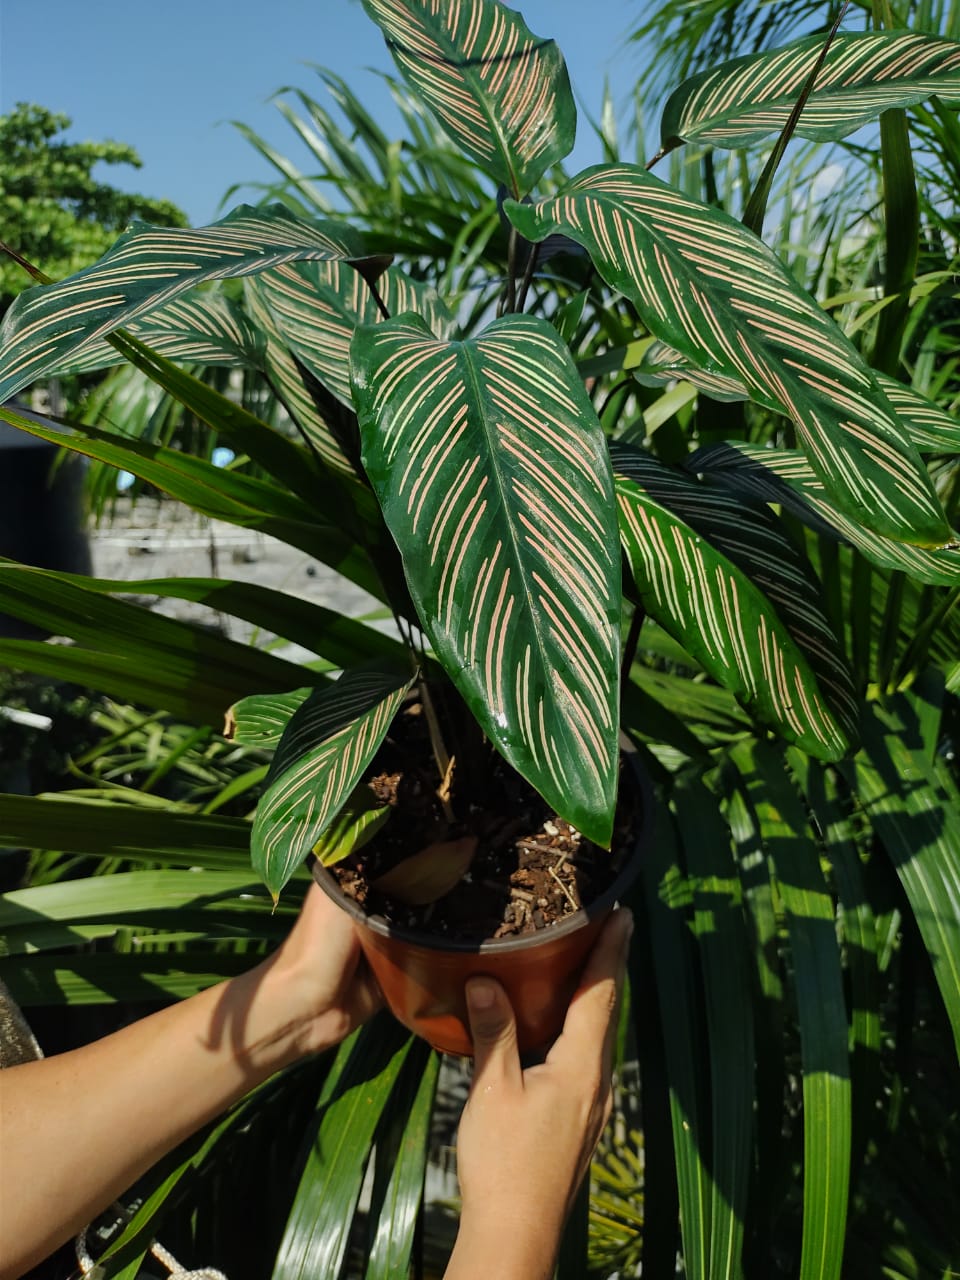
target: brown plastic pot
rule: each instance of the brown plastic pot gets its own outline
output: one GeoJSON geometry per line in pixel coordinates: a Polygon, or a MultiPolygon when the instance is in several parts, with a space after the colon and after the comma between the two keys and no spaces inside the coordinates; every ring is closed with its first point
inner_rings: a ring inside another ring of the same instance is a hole
{"type": "Polygon", "coordinates": [[[637,876],[651,821],[651,789],[637,762],[635,748],[625,739],[621,748],[636,781],[642,816],[631,848],[619,851],[619,871],[612,885],[590,905],[548,929],[518,938],[475,943],[450,941],[391,924],[381,916],[367,914],[341,891],[335,878],[315,860],[312,873],[323,890],[349,913],[356,924],[362,949],[394,1017],[438,1050],[463,1057],[473,1055],[463,988],[469,976],[492,976],[504,986],[515,1010],[520,1051],[524,1053],[544,1047],[558,1035],[587,956],[612,908],[637,876]]]}

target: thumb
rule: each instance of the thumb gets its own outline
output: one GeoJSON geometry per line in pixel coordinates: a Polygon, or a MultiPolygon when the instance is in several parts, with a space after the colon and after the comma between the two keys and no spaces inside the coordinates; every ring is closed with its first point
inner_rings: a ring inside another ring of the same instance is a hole
{"type": "Polygon", "coordinates": [[[515,1017],[509,1000],[502,986],[490,977],[471,978],[466,985],[466,999],[475,1059],[475,1085],[481,1078],[488,1084],[498,1080],[519,1080],[521,1076],[515,1017]]]}

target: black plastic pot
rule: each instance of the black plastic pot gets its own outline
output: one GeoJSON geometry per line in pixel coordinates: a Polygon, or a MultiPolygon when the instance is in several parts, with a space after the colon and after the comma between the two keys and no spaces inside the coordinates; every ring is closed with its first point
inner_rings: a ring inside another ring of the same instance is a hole
{"type": "MultiPolygon", "coordinates": [[[[58,461],[58,447],[0,421],[0,556],[37,567],[76,573],[89,573],[91,569],[90,547],[85,530],[83,498],[84,461],[72,454],[58,461]]],[[[47,634],[35,627],[0,613],[0,637],[33,638],[47,634]]],[[[16,412],[29,416],[17,405],[16,412]]]]}

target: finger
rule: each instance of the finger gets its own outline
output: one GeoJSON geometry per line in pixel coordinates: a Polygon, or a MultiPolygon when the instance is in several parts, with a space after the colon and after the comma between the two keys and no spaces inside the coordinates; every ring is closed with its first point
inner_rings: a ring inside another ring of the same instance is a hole
{"type": "Polygon", "coordinates": [[[608,1073],[613,1040],[622,990],[629,943],[633,928],[633,918],[630,910],[621,908],[613,913],[605,925],[588,959],[580,984],[568,1010],[563,1031],[548,1055],[548,1062],[567,1062],[579,1068],[595,1060],[599,1051],[604,1076],[608,1073]]]}
{"type": "Polygon", "coordinates": [[[384,997],[373,973],[364,958],[361,956],[351,989],[350,1002],[350,1011],[357,1024],[367,1021],[384,1003],[384,997]]]}
{"type": "Polygon", "coordinates": [[[477,976],[466,983],[466,1000],[475,1060],[474,1091],[498,1084],[520,1084],[522,1080],[518,1049],[515,1016],[506,993],[500,984],[491,978],[477,976]]]}

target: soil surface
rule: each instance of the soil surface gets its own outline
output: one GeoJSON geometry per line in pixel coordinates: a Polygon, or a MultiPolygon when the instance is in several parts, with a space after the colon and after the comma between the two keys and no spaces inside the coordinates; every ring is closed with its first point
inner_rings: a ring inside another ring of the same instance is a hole
{"type": "MultiPolygon", "coordinates": [[[[400,713],[366,777],[380,802],[394,809],[386,825],[371,843],[331,869],[344,892],[371,914],[383,916],[392,923],[452,939],[472,942],[531,934],[559,922],[599,897],[614,880],[619,867],[611,853],[597,846],[552,812],[544,800],[497,754],[488,748],[486,804],[477,806],[458,796],[455,769],[448,813],[438,797],[439,778],[420,704],[413,704],[400,713]],[[479,844],[468,871],[449,893],[425,906],[412,906],[377,891],[374,882],[392,867],[435,842],[452,840],[475,835],[479,844]]],[[[615,824],[613,850],[629,850],[638,814],[633,787],[623,785],[615,824]]]]}

